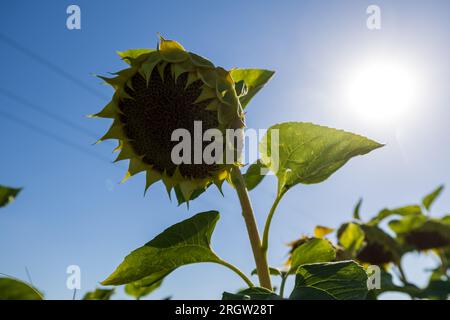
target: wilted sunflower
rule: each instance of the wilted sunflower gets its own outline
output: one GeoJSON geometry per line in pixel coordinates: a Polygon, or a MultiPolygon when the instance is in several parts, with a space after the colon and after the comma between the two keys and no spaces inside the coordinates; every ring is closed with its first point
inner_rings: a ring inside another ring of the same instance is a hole
{"type": "MultiPolygon", "coordinates": [[[[179,141],[171,141],[172,133],[177,129],[186,129],[194,138],[194,122],[200,121],[202,126],[202,134],[209,129],[218,129],[223,133],[228,129],[244,128],[244,116],[237,91],[241,94],[246,94],[241,82],[236,84],[229,71],[215,66],[205,58],[185,50],[178,42],[161,38],[156,50],[144,49],[119,53],[131,67],[116,73],[116,77],[110,78],[101,77],[116,90],[111,101],[96,117],[110,118],[114,120],[110,130],[99,140],[116,139],[120,142],[117,148],[120,152],[116,161],[130,159],[129,169],[125,179],[142,171],[146,171],[146,191],[155,181],[163,180],[169,195],[172,188],[187,201],[191,198],[194,192],[204,189],[213,182],[219,186],[228,178],[233,164],[210,164],[194,162],[194,155],[191,151],[191,163],[174,164],[171,157],[172,150],[179,141]]],[[[210,143],[202,142],[202,150],[210,143]]]]}
{"type": "Polygon", "coordinates": [[[400,259],[400,250],[398,245],[392,237],[376,226],[371,226],[363,224],[362,223],[361,227],[365,234],[365,244],[357,254],[357,259],[363,262],[376,265],[381,265],[391,263],[391,262],[398,263],[400,259]]]}
{"type": "Polygon", "coordinates": [[[396,233],[400,241],[410,247],[410,249],[422,251],[422,250],[426,250],[444,248],[450,248],[450,215],[440,219],[430,218],[424,215],[414,215],[412,216],[407,216],[400,220],[392,220],[389,224],[390,228],[396,233]]]}
{"type": "MultiPolygon", "coordinates": [[[[352,225],[357,227],[360,231],[352,231],[358,236],[350,235],[356,237],[362,236],[361,242],[354,253],[357,260],[363,263],[378,265],[383,265],[391,263],[398,263],[401,255],[400,253],[400,249],[397,243],[393,238],[378,227],[361,223],[351,223],[352,225]]],[[[351,224],[345,223],[337,230],[337,236],[340,243],[343,235],[347,228],[351,224]]]]}

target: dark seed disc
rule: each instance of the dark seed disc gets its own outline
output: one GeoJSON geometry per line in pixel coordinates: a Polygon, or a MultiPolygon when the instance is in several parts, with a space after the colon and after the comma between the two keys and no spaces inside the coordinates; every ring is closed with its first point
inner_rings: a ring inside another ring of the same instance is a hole
{"type": "Polygon", "coordinates": [[[436,232],[424,231],[412,231],[405,236],[405,242],[420,250],[425,250],[450,246],[448,239],[444,237],[440,234],[436,232]]]}
{"type": "MultiPolygon", "coordinates": [[[[134,99],[124,99],[120,102],[119,107],[122,113],[121,120],[125,126],[125,133],[136,154],[144,156],[143,161],[151,165],[160,172],[166,171],[170,176],[175,172],[176,166],[172,161],[171,154],[173,147],[180,142],[171,141],[172,132],[176,129],[187,129],[191,135],[191,164],[180,164],[180,172],[183,176],[202,179],[210,176],[219,169],[219,165],[194,164],[194,121],[202,121],[202,132],[212,128],[218,128],[217,112],[205,109],[211,100],[194,103],[202,92],[203,82],[199,79],[186,87],[188,73],[181,74],[176,81],[172,75],[169,63],[164,70],[164,80],[155,66],[147,85],[143,76],[137,73],[131,79],[132,89],[128,87],[124,91],[134,99]]],[[[203,149],[211,142],[202,142],[203,149]]]]}
{"type": "Polygon", "coordinates": [[[382,245],[378,243],[374,242],[373,243],[369,243],[363,247],[363,248],[357,255],[357,259],[363,262],[369,263],[375,265],[380,265],[388,263],[394,260],[393,254],[389,251],[382,245]]]}

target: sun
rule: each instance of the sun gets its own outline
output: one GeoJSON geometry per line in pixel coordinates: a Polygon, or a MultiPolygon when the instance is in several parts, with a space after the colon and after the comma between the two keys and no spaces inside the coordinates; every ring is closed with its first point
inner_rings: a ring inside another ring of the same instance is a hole
{"type": "Polygon", "coordinates": [[[412,68],[399,61],[373,60],[363,64],[355,69],[351,74],[347,88],[347,98],[349,105],[354,113],[371,121],[384,122],[389,122],[396,121],[412,112],[418,98],[419,87],[417,75],[412,68]]]}

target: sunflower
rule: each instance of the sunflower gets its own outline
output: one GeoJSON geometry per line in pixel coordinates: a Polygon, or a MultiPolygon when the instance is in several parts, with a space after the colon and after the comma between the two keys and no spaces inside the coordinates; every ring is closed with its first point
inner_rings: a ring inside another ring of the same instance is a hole
{"type": "Polygon", "coordinates": [[[377,265],[385,265],[391,263],[398,263],[401,255],[401,251],[396,241],[388,234],[379,228],[379,227],[366,224],[353,222],[344,224],[337,230],[337,236],[341,245],[342,238],[350,225],[354,226],[358,231],[356,236],[350,235],[356,237],[361,237],[359,241],[354,240],[355,247],[350,248],[350,251],[354,251],[355,258],[362,263],[365,263],[377,265]]]}
{"type": "Polygon", "coordinates": [[[450,247],[450,216],[447,216],[440,219],[436,218],[431,218],[421,214],[422,215],[417,215],[407,216],[400,220],[393,220],[388,223],[390,227],[397,235],[400,242],[406,244],[411,249],[420,251],[424,251],[432,249],[441,249],[450,247]]]}
{"type": "Polygon", "coordinates": [[[378,227],[362,224],[361,227],[364,232],[365,236],[365,244],[357,254],[357,259],[362,262],[377,265],[382,265],[392,263],[390,262],[398,263],[401,255],[399,246],[393,238],[378,227]]]}
{"type": "MultiPolygon", "coordinates": [[[[229,178],[230,171],[235,164],[228,161],[209,163],[194,160],[194,151],[190,156],[190,160],[176,165],[172,159],[172,151],[179,141],[172,141],[172,133],[178,129],[187,130],[192,138],[199,138],[195,123],[200,123],[201,138],[208,129],[218,129],[223,134],[229,129],[242,129],[244,125],[244,115],[238,96],[245,93],[242,83],[235,83],[229,71],[215,65],[199,55],[186,51],[178,42],[161,38],[156,50],[140,49],[119,53],[129,65],[127,69],[120,71],[112,78],[100,77],[115,90],[112,100],[95,117],[109,118],[113,119],[112,125],[106,134],[99,140],[116,139],[119,143],[116,150],[120,151],[116,161],[129,160],[129,168],[124,180],[142,171],[146,172],[146,191],[154,183],[162,179],[169,194],[173,189],[187,201],[213,183],[220,187],[224,180],[229,178]]],[[[235,147],[223,142],[224,155],[227,148],[232,148],[235,155],[239,152],[235,147]]],[[[202,152],[209,143],[202,140],[201,146],[202,152]]]]}

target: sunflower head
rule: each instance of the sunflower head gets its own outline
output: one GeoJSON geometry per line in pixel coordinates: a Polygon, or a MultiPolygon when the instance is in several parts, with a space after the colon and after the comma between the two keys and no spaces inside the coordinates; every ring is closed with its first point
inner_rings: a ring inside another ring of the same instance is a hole
{"type": "Polygon", "coordinates": [[[421,214],[420,216],[406,217],[402,220],[394,220],[390,222],[390,226],[397,234],[400,241],[405,244],[411,249],[420,251],[424,251],[434,249],[442,249],[450,247],[450,218],[449,216],[439,219],[427,217],[421,214]]]}
{"type": "Polygon", "coordinates": [[[401,255],[401,251],[397,242],[392,237],[377,226],[353,222],[344,224],[338,229],[337,234],[340,244],[344,241],[343,237],[347,237],[347,243],[348,239],[354,237],[349,242],[353,244],[350,249],[357,260],[363,263],[378,265],[385,265],[391,263],[395,263],[399,261],[401,255]],[[350,224],[352,228],[349,228],[350,224]]]}
{"type": "MultiPolygon", "coordinates": [[[[201,158],[199,162],[193,151],[188,157],[188,161],[175,164],[172,158],[172,152],[179,141],[173,141],[173,132],[180,129],[190,133],[192,149],[200,132],[200,147],[202,152],[210,142],[204,142],[202,136],[208,129],[216,129],[223,133],[228,129],[240,129],[244,127],[244,115],[239,98],[239,94],[246,94],[241,82],[236,84],[229,71],[216,66],[205,58],[187,51],[178,42],[161,38],[156,50],[145,49],[132,50],[118,54],[130,65],[127,69],[120,71],[112,78],[101,77],[104,81],[112,86],[115,91],[112,99],[103,110],[94,116],[113,119],[113,123],[109,130],[100,140],[117,139],[119,144],[116,150],[120,152],[116,161],[129,159],[129,169],[124,179],[143,171],[146,172],[146,191],[155,181],[163,180],[169,195],[173,188],[184,199],[188,200],[199,191],[214,183],[219,186],[229,177],[229,172],[234,164],[224,160],[223,163],[207,163],[201,158]]],[[[227,148],[233,148],[234,154],[238,153],[235,147],[223,142],[224,155],[227,148]]]]}
{"type": "Polygon", "coordinates": [[[392,262],[398,262],[400,258],[400,249],[397,243],[390,235],[386,233],[378,227],[364,224],[361,224],[361,227],[364,232],[365,236],[365,244],[357,254],[357,259],[363,262],[376,265],[383,265],[388,264],[392,262]]]}
{"type": "Polygon", "coordinates": [[[398,219],[389,221],[389,226],[397,235],[398,241],[405,246],[405,251],[417,250],[418,251],[424,251],[432,249],[441,249],[450,248],[450,216],[446,216],[441,218],[431,218],[423,214],[417,214],[415,215],[409,215],[397,220],[398,219]]]}

